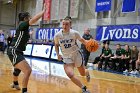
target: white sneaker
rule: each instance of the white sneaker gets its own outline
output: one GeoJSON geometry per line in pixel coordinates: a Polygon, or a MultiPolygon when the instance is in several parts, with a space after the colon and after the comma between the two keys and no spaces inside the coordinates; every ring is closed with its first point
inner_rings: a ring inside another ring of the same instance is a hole
{"type": "Polygon", "coordinates": [[[13,82],[10,86],[12,87],[10,88],[14,88],[18,90],[22,89],[18,86],[20,85],[14,85],[13,82]]]}
{"type": "Polygon", "coordinates": [[[134,71],[134,74],[137,75],[139,74],[139,71],[135,70],[137,71],[134,71]]]}
{"type": "Polygon", "coordinates": [[[128,73],[128,70],[124,70],[126,71],[123,71],[123,73],[128,73]]]}
{"type": "Polygon", "coordinates": [[[130,74],[134,74],[134,71],[131,71],[130,74]]]}

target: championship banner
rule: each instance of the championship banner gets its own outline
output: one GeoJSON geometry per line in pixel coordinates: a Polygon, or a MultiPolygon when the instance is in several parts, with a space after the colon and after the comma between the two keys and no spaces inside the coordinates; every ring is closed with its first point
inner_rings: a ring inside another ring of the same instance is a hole
{"type": "Polygon", "coordinates": [[[122,8],[122,12],[134,12],[136,8],[136,0],[123,0],[122,8]]]}
{"type": "Polygon", "coordinates": [[[45,5],[46,3],[47,8],[45,13],[44,14],[43,20],[48,20],[46,21],[50,20],[51,10],[51,1],[53,0],[44,0],[45,5]]]}
{"type": "Polygon", "coordinates": [[[45,40],[45,39],[48,40],[53,40],[54,38],[54,36],[59,30],[60,32],[60,28],[38,28],[36,32],[36,39],[45,40]]]}
{"type": "Polygon", "coordinates": [[[119,25],[105,26],[98,26],[96,30],[96,39],[100,41],[108,40],[117,41],[132,42],[140,42],[140,25],[136,25],[138,24],[134,25],[119,25]]]}
{"type": "Polygon", "coordinates": [[[111,10],[111,0],[96,0],[96,10],[94,11],[98,12],[103,11],[107,11],[111,10]]]}

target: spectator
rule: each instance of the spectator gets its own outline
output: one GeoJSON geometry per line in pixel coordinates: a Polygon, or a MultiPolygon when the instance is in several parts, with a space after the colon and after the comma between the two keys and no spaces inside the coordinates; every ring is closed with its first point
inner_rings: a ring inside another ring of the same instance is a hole
{"type": "Polygon", "coordinates": [[[122,45],[118,44],[116,46],[116,52],[114,56],[110,58],[112,58],[112,69],[115,70],[119,70],[117,71],[122,72],[124,67],[123,64],[124,64],[123,61],[124,63],[124,58],[125,50],[121,48],[121,46],[122,45]],[[117,69],[116,63],[120,63],[119,64],[117,69]]]}
{"type": "Polygon", "coordinates": [[[139,74],[139,70],[140,60],[140,52],[139,52],[137,61],[136,62],[136,72],[135,70],[134,74],[139,74]]]}
{"type": "MultiPolygon", "coordinates": [[[[93,64],[95,64],[99,62],[100,60],[101,55],[102,55],[105,48],[105,46],[106,42],[109,46],[110,42],[108,41],[103,41],[102,47],[102,51],[100,55],[95,58],[93,64]]],[[[99,65],[99,64],[98,63],[98,65],[99,65]]]]}
{"type": "MultiPolygon", "coordinates": [[[[83,54],[85,62],[85,66],[87,66],[88,61],[90,54],[90,53],[86,48],[84,44],[81,44],[81,47],[83,54]]],[[[90,40],[92,37],[92,35],[90,35],[90,30],[89,29],[85,29],[84,31],[84,35],[82,37],[86,40],[90,40]]]]}
{"type": "Polygon", "coordinates": [[[134,74],[135,72],[134,71],[136,68],[136,62],[138,58],[139,50],[138,52],[137,46],[132,46],[131,54],[131,58],[130,62],[132,66],[132,71],[129,73],[134,74]]]}
{"type": "Polygon", "coordinates": [[[105,63],[104,70],[108,69],[107,68],[108,65],[109,67],[109,63],[108,63],[110,58],[112,54],[112,50],[110,49],[108,44],[106,42],[105,47],[105,49],[104,49],[102,54],[100,58],[101,59],[100,64],[98,67],[99,70],[101,68],[102,70],[102,65],[104,61],[105,63]]]}
{"type": "Polygon", "coordinates": [[[4,48],[5,40],[3,32],[1,32],[0,35],[0,52],[1,50],[4,54],[4,48]]]}
{"type": "Polygon", "coordinates": [[[125,69],[124,67],[125,71],[122,72],[127,73],[128,73],[129,69],[130,61],[131,53],[131,49],[130,49],[128,44],[126,44],[124,48],[125,48],[125,52],[124,63],[123,65],[125,65],[125,69]]]}

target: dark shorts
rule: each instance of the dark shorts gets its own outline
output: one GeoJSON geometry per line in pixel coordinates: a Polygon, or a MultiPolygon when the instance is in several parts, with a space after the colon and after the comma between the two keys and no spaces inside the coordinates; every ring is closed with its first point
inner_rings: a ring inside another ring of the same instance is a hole
{"type": "Polygon", "coordinates": [[[18,50],[14,48],[10,48],[7,50],[7,54],[13,66],[14,66],[18,63],[24,60],[25,60],[23,53],[23,52],[18,50]]]}

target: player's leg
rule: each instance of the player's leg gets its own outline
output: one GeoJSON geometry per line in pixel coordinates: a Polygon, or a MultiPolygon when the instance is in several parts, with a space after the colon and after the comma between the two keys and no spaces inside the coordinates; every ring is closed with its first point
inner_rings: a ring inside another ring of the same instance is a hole
{"type": "MultiPolygon", "coordinates": [[[[90,80],[90,75],[88,70],[86,69],[85,68],[83,65],[79,67],[77,67],[79,72],[81,76],[86,76],[87,82],[91,81],[90,80]]],[[[83,84],[82,91],[84,93],[90,93],[88,89],[87,91],[87,87],[84,85],[83,84]]]]}
{"type": "MultiPolygon", "coordinates": [[[[74,62],[76,67],[77,67],[78,70],[81,76],[86,76],[87,81],[89,82],[90,80],[90,75],[88,70],[86,69],[85,69],[83,57],[80,51],[74,54],[76,54],[74,57],[75,62],[74,62]]],[[[82,89],[83,93],[89,93],[89,92],[86,87],[87,86],[83,86],[82,89]]]]}
{"type": "Polygon", "coordinates": [[[87,66],[90,54],[90,52],[88,52],[85,48],[84,52],[83,56],[84,54],[84,58],[85,64],[84,62],[85,68],[87,66]]]}
{"type": "Polygon", "coordinates": [[[75,66],[77,67],[79,72],[81,76],[86,76],[88,83],[90,80],[90,75],[88,70],[86,69],[85,69],[83,57],[81,52],[79,51],[78,51],[75,56],[74,58],[75,62],[75,66]]]}
{"type": "Polygon", "coordinates": [[[11,61],[13,65],[16,69],[14,69],[13,76],[13,83],[15,80],[15,84],[17,84],[18,80],[18,76],[20,73],[21,70],[24,74],[22,84],[22,90],[23,92],[22,93],[26,92],[24,93],[27,93],[27,86],[29,78],[31,71],[31,69],[29,65],[26,61],[23,55],[23,52],[16,51],[15,49],[11,48],[9,48],[7,53],[9,58],[11,61]]]}
{"type": "Polygon", "coordinates": [[[31,69],[29,65],[26,61],[27,60],[24,60],[15,65],[15,67],[21,70],[24,74],[22,82],[22,93],[26,93],[27,92],[27,88],[29,77],[31,73],[31,69]]]}
{"type": "Polygon", "coordinates": [[[77,67],[79,72],[81,76],[86,76],[87,82],[91,81],[90,80],[90,75],[88,70],[84,68],[86,67],[82,66],[81,67],[77,67]]]}
{"type": "Polygon", "coordinates": [[[78,81],[78,79],[74,74],[74,64],[72,63],[70,64],[64,64],[64,69],[67,75],[71,80],[71,81],[77,85],[77,86],[82,87],[82,83],[81,83],[79,79],[78,81]]]}
{"type": "Polygon", "coordinates": [[[82,84],[82,83],[74,74],[74,64],[73,63],[71,64],[64,64],[64,69],[67,75],[71,80],[71,81],[82,89],[83,93],[89,93],[86,91],[86,86],[82,84]],[[86,92],[84,92],[84,91],[85,91],[86,92]]]}
{"type": "Polygon", "coordinates": [[[16,68],[14,68],[13,75],[13,83],[11,85],[12,88],[17,88],[15,89],[20,90],[19,84],[18,81],[18,77],[21,71],[22,70],[20,70],[16,68]]]}

